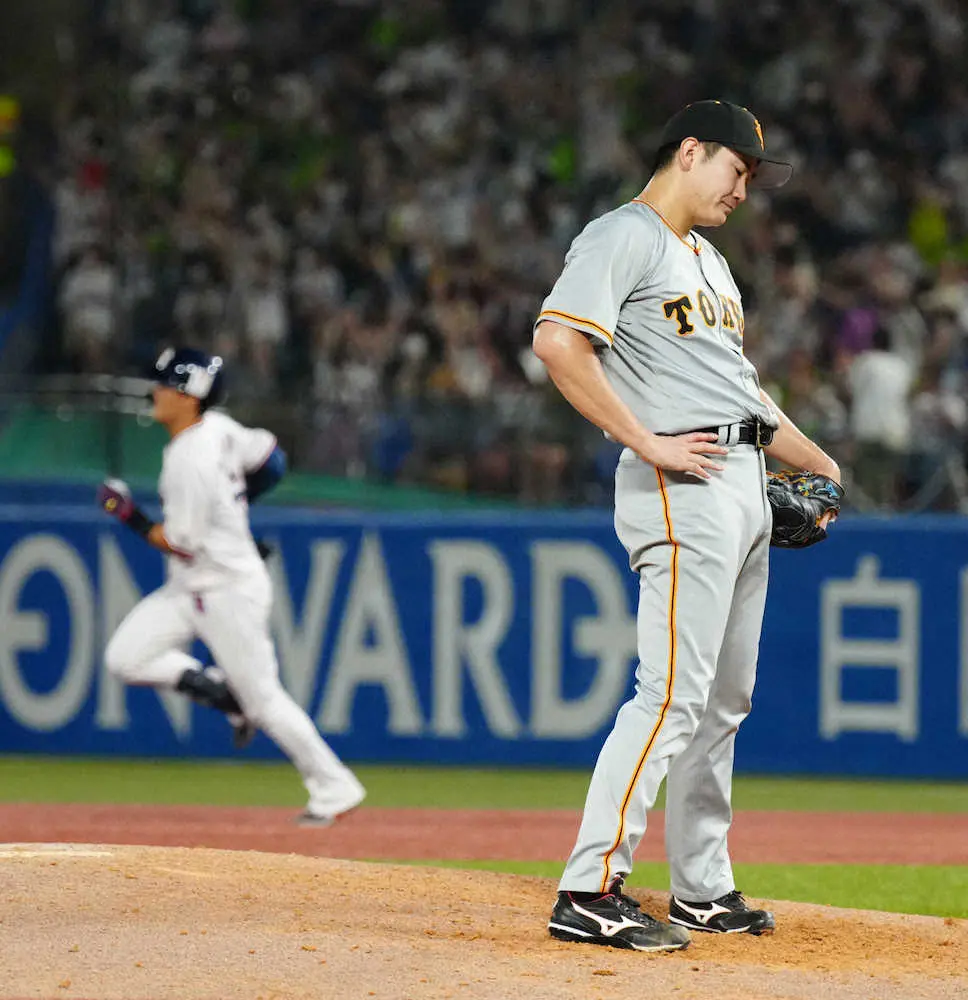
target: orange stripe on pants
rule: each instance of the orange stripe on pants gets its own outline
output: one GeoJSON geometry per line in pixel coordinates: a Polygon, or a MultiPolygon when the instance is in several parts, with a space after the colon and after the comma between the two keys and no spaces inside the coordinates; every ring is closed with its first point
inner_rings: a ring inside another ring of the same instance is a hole
{"type": "Polygon", "coordinates": [[[611,858],[624,838],[626,813],[643,767],[663,725],[671,702],[675,677],[677,644],[676,625],[676,602],[677,598],[679,545],[674,536],[669,500],[662,471],[657,468],[656,473],[663,506],[663,512],[666,528],[666,538],[671,547],[671,577],[668,620],[669,646],[666,692],[656,723],[639,758],[623,799],[620,811],[618,829],[615,839],[603,858],[603,877],[600,892],[607,892],[611,877],[611,858]]]}

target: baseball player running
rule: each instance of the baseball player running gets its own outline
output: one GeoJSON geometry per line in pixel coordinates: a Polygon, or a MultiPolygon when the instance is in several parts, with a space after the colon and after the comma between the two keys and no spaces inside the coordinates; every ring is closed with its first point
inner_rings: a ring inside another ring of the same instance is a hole
{"type": "Polygon", "coordinates": [[[249,529],[248,500],[273,485],[285,470],[285,457],[270,431],[246,428],[223,413],[208,410],[220,398],[223,376],[221,359],[190,348],[165,350],[154,367],[153,416],[168,432],[159,486],[163,517],[155,524],[135,505],[124,482],[108,479],[98,492],[101,505],[167,556],[167,582],[136,605],[122,622],[105,649],[107,669],[128,684],[177,689],[200,703],[237,715],[266,732],[298,768],[310,797],[300,821],[323,826],[360,804],[366,794],[361,784],[326,744],[313,723],[282,686],[268,624],[272,593],[269,576],[249,529]],[[207,669],[185,651],[197,636],[206,644],[227,680],[207,669]]]}
{"type": "Polygon", "coordinates": [[[591,222],[572,243],[564,268],[535,321],[534,349],[562,393],[576,409],[624,446],[616,471],[615,526],[640,581],[637,626],[639,661],[634,695],[619,711],[593,772],[577,842],[564,870],[548,930],[558,939],[650,951],[686,948],[690,930],[758,934],[775,928],[772,913],[750,908],[735,887],[727,849],[735,733],[750,709],[767,583],[771,523],[763,451],[789,466],[840,478],[838,465],[798,430],[759,386],[757,374],[743,353],[743,315],[739,291],[721,254],[692,227],[719,227],[745,199],[749,184],[778,188],[793,170],[767,153],[759,123],[747,109],[721,101],[701,101],[682,109],[664,127],[652,177],[638,198],[591,222]],[[667,775],[666,851],[672,873],[669,924],[648,917],[622,890],[661,783],[667,775]]]}

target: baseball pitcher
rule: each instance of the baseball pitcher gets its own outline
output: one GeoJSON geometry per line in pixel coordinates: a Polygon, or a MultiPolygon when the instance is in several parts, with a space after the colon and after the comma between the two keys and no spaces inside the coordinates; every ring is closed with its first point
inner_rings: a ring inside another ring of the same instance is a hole
{"type": "Polygon", "coordinates": [[[310,794],[301,822],[323,826],[360,804],[366,794],[361,784],[324,741],[310,718],[283,688],[269,628],[271,581],[249,527],[248,502],[276,483],[285,470],[285,457],[270,431],[244,427],[225,414],[208,409],[220,399],[223,381],[222,360],[190,348],[165,350],[154,365],[153,416],[169,432],[159,484],[163,520],[154,524],[134,503],[124,482],[107,480],[98,492],[102,507],[167,556],[167,582],[136,605],[120,625],[104,651],[108,669],[127,684],[172,688],[263,730],[296,765],[310,794]],[[199,637],[213,654],[219,671],[207,670],[185,650],[199,637]]]}
{"type": "MultiPolygon", "coordinates": [[[[615,526],[640,582],[637,624],[639,658],[634,696],[619,711],[593,773],[576,844],[564,870],[548,930],[557,939],[650,951],[686,948],[690,931],[763,933],[775,928],[772,913],[750,907],[735,886],[727,850],[735,734],[751,706],[773,526],[764,453],[831,485],[822,495],[840,501],[838,464],[804,436],[761,389],[755,369],[744,355],[742,298],[724,258],[693,227],[719,227],[746,198],[748,186],[778,187],[790,177],[793,168],[768,153],[760,124],[747,109],[722,101],[700,101],[678,112],[664,127],[652,177],[640,196],[588,224],[569,249],[562,272],[535,323],[534,350],[569,403],[624,446],[615,479],[615,526]],[[666,847],[671,873],[669,924],[646,915],[622,889],[661,783],[667,776],[666,847]]],[[[838,504],[832,503],[816,515],[811,541],[820,539],[838,504]]],[[[807,505],[799,500],[788,502],[783,518],[791,522],[807,505]]],[[[804,536],[787,527],[787,542],[804,536]]]]}

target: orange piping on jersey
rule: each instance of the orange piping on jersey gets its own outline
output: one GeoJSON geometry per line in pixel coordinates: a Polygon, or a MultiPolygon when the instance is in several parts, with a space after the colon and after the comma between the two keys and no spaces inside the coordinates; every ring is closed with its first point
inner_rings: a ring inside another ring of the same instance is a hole
{"type": "Polygon", "coordinates": [[[632,201],[646,206],[652,210],[669,230],[678,238],[681,243],[697,256],[701,253],[701,246],[698,242],[694,245],[687,241],[683,235],[650,203],[641,197],[635,197],[632,201]]]}
{"type": "Polygon", "coordinates": [[[656,473],[663,506],[663,512],[666,529],[666,539],[671,547],[671,575],[668,617],[669,645],[666,689],[665,698],[655,725],[640,756],[622,801],[616,837],[603,859],[603,876],[600,891],[607,892],[611,880],[611,858],[624,838],[626,813],[637,783],[647,758],[655,743],[667,715],[671,703],[676,671],[677,647],[677,635],[676,631],[679,548],[679,544],[674,537],[669,500],[662,471],[657,468],[656,473]]]}
{"type": "Polygon", "coordinates": [[[574,322],[583,324],[591,327],[602,335],[611,344],[614,338],[612,334],[603,327],[589,319],[564,312],[558,310],[548,309],[542,311],[539,315],[537,321],[538,322],[547,317],[560,317],[574,322]]]}

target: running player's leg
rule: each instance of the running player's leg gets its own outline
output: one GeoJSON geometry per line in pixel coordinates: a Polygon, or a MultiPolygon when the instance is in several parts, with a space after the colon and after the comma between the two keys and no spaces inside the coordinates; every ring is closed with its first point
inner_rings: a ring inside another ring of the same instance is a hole
{"type": "Polygon", "coordinates": [[[191,595],[166,585],[146,596],[125,617],[107,644],[104,655],[107,669],[126,684],[152,686],[162,688],[175,688],[186,670],[200,669],[200,662],[186,652],[194,636],[191,612],[191,595]]]}
{"type": "Polygon", "coordinates": [[[645,830],[648,814],[671,761],[687,746],[698,726],[714,676],[735,578],[735,562],[724,555],[735,546],[728,518],[715,516],[716,490],[680,478],[658,477],[650,466],[622,463],[617,476],[616,530],[641,574],[637,625],[639,659],[634,697],[621,708],[612,731],[603,746],[591,780],[578,840],[561,879],[561,890],[604,892],[613,877],[630,873],[633,853],[645,830]]]}
{"type": "Polygon", "coordinates": [[[296,766],[309,793],[309,811],[321,816],[334,815],[359,803],[365,795],[362,785],[325,742],[311,719],[280,683],[278,663],[269,630],[270,593],[267,586],[254,585],[241,589],[222,588],[205,594],[195,616],[199,634],[223,671],[248,720],[266,733],[296,766]]]}
{"type": "Polygon", "coordinates": [[[727,847],[727,833],[732,819],[731,792],[736,730],[750,712],[756,669],[759,640],[767,590],[769,538],[765,533],[749,554],[737,582],[718,665],[706,709],[691,742],[672,764],[667,784],[666,809],[666,847],[670,868],[672,894],[681,899],[703,901],[715,899],[735,889],[727,847]]]}

